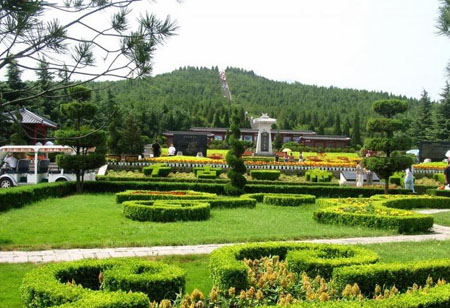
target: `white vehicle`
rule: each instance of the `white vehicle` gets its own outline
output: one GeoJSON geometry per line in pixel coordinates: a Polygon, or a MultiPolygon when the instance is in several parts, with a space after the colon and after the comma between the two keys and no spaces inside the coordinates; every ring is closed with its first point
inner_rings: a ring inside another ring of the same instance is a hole
{"type": "MultiPolygon", "coordinates": [[[[11,168],[2,157],[0,164],[0,188],[6,188],[14,186],[29,184],[37,184],[43,182],[76,181],[76,176],[74,173],[66,172],[57,168],[51,171],[49,159],[40,159],[39,155],[41,154],[56,153],[54,152],[60,153],[75,154],[72,148],[67,146],[49,145],[38,145],[34,146],[22,145],[16,146],[6,146],[0,147],[0,155],[4,155],[7,153],[34,153],[34,159],[21,159],[17,160],[16,168],[11,168]],[[32,162],[34,166],[34,171],[30,173],[30,163],[32,162]]],[[[95,180],[95,171],[85,172],[84,179],[88,181],[95,180]]]]}

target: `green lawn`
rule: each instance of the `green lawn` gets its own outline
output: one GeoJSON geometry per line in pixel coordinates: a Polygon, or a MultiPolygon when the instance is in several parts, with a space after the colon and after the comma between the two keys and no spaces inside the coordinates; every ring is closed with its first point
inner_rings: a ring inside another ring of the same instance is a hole
{"type": "Polygon", "coordinates": [[[450,212],[445,212],[443,213],[436,214],[432,215],[434,216],[435,223],[441,225],[446,226],[450,226],[450,212]]]}
{"type": "MultiPolygon", "coordinates": [[[[395,243],[368,245],[364,247],[375,250],[379,255],[382,262],[402,262],[418,260],[446,258],[450,257],[450,241],[443,242],[429,241],[418,243],[395,243]]],[[[187,273],[186,280],[186,291],[189,292],[196,288],[200,290],[206,295],[212,287],[212,282],[209,276],[208,265],[209,255],[199,255],[197,256],[175,256],[152,258],[157,260],[177,265],[185,269],[187,273]]],[[[39,265],[27,264],[0,264],[0,307],[17,308],[22,308],[19,290],[23,276],[30,270],[39,265]]]]}
{"type": "Polygon", "coordinates": [[[122,206],[115,203],[114,194],[94,195],[72,195],[65,198],[44,200],[20,209],[14,209],[0,214],[0,244],[3,250],[21,249],[30,250],[57,248],[109,247],[132,246],[175,245],[276,240],[283,240],[364,236],[374,236],[394,234],[394,231],[378,230],[364,228],[318,224],[311,217],[317,205],[307,205],[300,207],[281,207],[258,204],[256,209],[235,209],[213,210],[210,220],[202,222],[157,223],[133,221],[122,216],[122,206]]]}

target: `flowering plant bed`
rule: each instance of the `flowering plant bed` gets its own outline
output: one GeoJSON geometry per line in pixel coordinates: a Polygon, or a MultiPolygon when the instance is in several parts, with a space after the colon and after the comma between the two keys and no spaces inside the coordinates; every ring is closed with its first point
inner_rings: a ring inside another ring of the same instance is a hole
{"type": "Polygon", "coordinates": [[[320,209],[314,212],[314,219],[319,222],[328,224],[359,225],[372,228],[391,229],[397,229],[399,233],[426,232],[432,227],[434,221],[432,216],[417,213],[400,209],[394,209],[389,207],[394,201],[397,202],[401,200],[414,201],[414,199],[393,198],[392,200],[378,201],[375,199],[349,198],[344,199],[323,199],[319,200],[320,209]]]}

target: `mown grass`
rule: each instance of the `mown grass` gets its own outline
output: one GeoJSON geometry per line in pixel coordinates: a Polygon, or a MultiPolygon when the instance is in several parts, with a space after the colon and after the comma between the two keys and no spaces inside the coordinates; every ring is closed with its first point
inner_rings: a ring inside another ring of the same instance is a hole
{"type": "Polygon", "coordinates": [[[435,223],[441,225],[446,226],[450,226],[450,212],[442,212],[444,213],[433,214],[435,223]]]}
{"type": "MultiPolygon", "coordinates": [[[[381,262],[402,262],[431,259],[449,258],[450,254],[450,241],[441,242],[433,241],[426,242],[394,243],[367,245],[363,246],[377,252],[381,258],[381,262]]],[[[202,291],[205,295],[208,294],[212,286],[212,282],[209,276],[208,263],[209,259],[209,255],[173,256],[148,258],[146,259],[156,260],[179,266],[186,270],[186,292],[191,292],[195,289],[202,291]]],[[[24,275],[38,265],[30,264],[0,264],[0,307],[17,308],[23,307],[20,297],[20,286],[24,275]]]]}
{"type": "Polygon", "coordinates": [[[201,222],[158,223],[133,221],[122,216],[122,206],[116,203],[113,194],[87,194],[70,196],[65,198],[44,200],[20,209],[14,209],[0,214],[0,245],[2,250],[22,249],[27,250],[58,248],[110,247],[131,246],[176,245],[255,241],[350,237],[359,236],[376,236],[394,234],[394,231],[320,224],[315,222],[312,217],[317,205],[307,205],[299,207],[281,207],[258,204],[256,209],[231,209],[213,210],[209,220],[201,222]]]}

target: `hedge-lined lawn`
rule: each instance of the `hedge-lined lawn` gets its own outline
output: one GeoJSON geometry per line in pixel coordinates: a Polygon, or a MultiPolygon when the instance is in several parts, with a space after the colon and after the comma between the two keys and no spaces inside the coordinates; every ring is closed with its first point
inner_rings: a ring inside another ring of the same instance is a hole
{"type": "Polygon", "coordinates": [[[434,216],[435,223],[441,225],[446,226],[450,226],[450,212],[445,212],[441,213],[432,215],[434,216]]]}
{"type": "Polygon", "coordinates": [[[212,210],[210,220],[199,222],[158,223],[133,221],[122,216],[122,206],[115,203],[114,194],[92,195],[77,195],[59,199],[47,199],[20,209],[14,209],[0,214],[0,244],[3,250],[22,249],[27,250],[32,249],[100,247],[175,245],[274,240],[284,240],[318,238],[329,238],[394,234],[394,231],[378,230],[354,227],[319,224],[313,220],[313,212],[318,206],[310,204],[299,207],[281,207],[258,204],[256,209],[234,209],[212,210]]]}
{"type": "MultiPolygon", "coordinates": [[[[450,241],[443,242],[430,241],[417,243],[395,243],[368,245],[362,247],[368,248],[377,252],[382,262],[403,262],[419,260],[426,260],[446,258],[450,255],[450,241]]],[[[176,265],[186,270],[187,274],[186,279],[186,291],[191,292],[196,288],[203,292],[206,296],[212,287],[212,282],[210,278],[208,269],[209,255],[199,255],[197,256],[174,256],[151,258],[153,259],[176,265]]],[[[23,307],[19,289],[24,275],[33,268],[40,265],[26,264],[0,264],[0,307],[17,308],[23,307]]]]}

